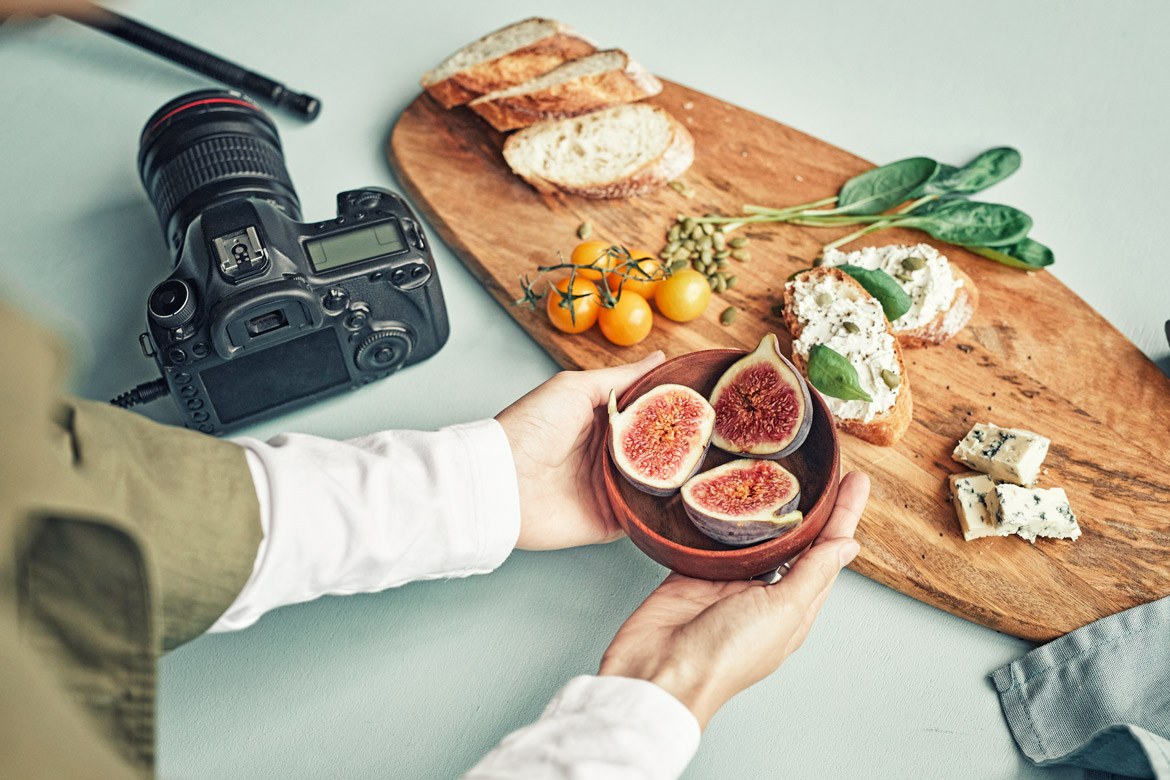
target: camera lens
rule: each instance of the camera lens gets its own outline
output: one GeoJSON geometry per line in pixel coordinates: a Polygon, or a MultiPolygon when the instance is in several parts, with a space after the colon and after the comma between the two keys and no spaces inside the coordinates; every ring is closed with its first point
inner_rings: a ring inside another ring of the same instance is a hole
{"type": "Polygon", "coordinates": [[[178,250],[189,223],[204,210],[224,201],[251,196],[271,201],[293,219],[300,220],[300,205],[284,163],[279,137],[274,123],[256,104],[239,92],[224,90],[202,90],[181,96],[161,107],[148,121],[140,138],[139,174],[156,210],[173,252],[178,250]]]}

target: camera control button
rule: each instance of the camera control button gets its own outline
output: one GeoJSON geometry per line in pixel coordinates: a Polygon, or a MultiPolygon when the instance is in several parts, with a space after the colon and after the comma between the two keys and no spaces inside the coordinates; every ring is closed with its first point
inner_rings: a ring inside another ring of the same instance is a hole
{"type": "Polygon", "coordinates": [[[338,287],[333,287],[327,292],[323,298],[323,305],[327,311],[334,313],[342,311],[347,307],[349,299],[349,294],[344,288],[338,287]]]}
{"type": "Polygon", "coordinates": [[[410,271],[411,278],[414,280],[418,280],[427,274],[428,270],[426,266],[422,265],[417,265],[410,271]]]}
{"type": "Polygon", "coordinates": [[[186,372],[180,372],[174,376],[175,383],[182,385],[191,382],[191,375],[186,372]]]}
{"type": "Polygon", "coordinates": [[[181,388],[180,393],[183,397],[188,398],[192,398],[198,394],[198,389],[191,385],[187,385],[181,388]]]}
{"type": "Polygon", "coordinates": [[[202,342],[198,342],[192,348],[192,352],[195,357],[201,358],[206,356],[209,352],[209,348],[207,344],[202,342]]]}
{"type": "Polygon", "coordinates": [[[191,413],[191,418],[198,422],[203,422],[209,420],[209,415],[206,411],[198,410],[191,413]]]}
{"type": "Polygon", "coordinates": [[[355,330],[361,328],[366,324],[367,318],[364,312],[356,311],[346,318],[345,325],[347,328],[355,330]]]}
{"type": "Polygon", "coordinates": [[[186,354],[181,348],[173,348],[168,351],[167,356],[172,363],[184,363],[188,359],[186,354]]]}
{"type": "Polygon", "coordinates": [[[188,409],[195,410],[201,409],[203,406],[203,400],[196,398],[192,398],[186,401],[186,405],[188,409]]]}
{"type": "Polygon", "coordinates": [[[399,268],[391,273],[391,283],[395,285],[400,285],[406,282],[408,274],[407,270],[404,268],[399,268]]]}
{"type": "Polygon", "coordinates": [[[203,423],[198,426],[199,430],[206,433],[211,433],[215,430],[213,426],[209,423],[203,423]]]}

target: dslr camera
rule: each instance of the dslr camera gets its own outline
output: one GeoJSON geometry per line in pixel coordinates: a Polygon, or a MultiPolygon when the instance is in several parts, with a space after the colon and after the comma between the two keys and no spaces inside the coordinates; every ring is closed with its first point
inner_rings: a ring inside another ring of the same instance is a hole
{"type": "Polygon", "coordinates": [[[207,90],[183,95],[159,109],[148,121],[140,139],[139,172],[162,225],[174,259],[173,273],[150,292],[147,303],[148,330],[139,337],[144,353],[155,360],[164,377],[121,396],[113,402],[124,407],[169,393],[178,405],[187,427],[218,434],[366,384],[435,354],[448,339],[449,326],[437,272],[422,227],[402,197],[376,186],[338,194],[336,218],[302,223],[299,201],[287,172],[275,124],[253,101],[235,91],[207,90]]]}

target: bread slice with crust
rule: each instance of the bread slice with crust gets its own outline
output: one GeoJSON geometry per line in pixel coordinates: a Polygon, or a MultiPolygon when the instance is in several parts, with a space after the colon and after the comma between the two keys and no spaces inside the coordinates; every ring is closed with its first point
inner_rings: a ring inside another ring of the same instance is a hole
{"type": "Polygon", "coordinates": [[[562,191],[588,198],[615,198],[636,196],[663,186],[683,173],[693,163],[694,141],[687,129],[664,109],[641,102],[611,107],[570,119],[540,123],[511,134],[504,144],[503,155],[512,170],[542,192],[562,191]]]}
{"type": "Polygon", "coordinates": [[[594,53],[565,63],[544,74],[518,85],[484,95],[470,102],[468,106],[501,132],[532,125],[538,122],[568,118],[617,104],[634,102],[661,92],[662,83],[621,50],[612,49],[594,53]]]}
{"type": "Polygon", "coordinates": [[[968,323],[978,304],[978,291],[973,281],[943,254],[928,244],[922,243],[915,245],[899,245],[869,246],[853,252],[829,250],[824,253],[823,266],[847,264],[886,271],[912,299],[912,308],[891,324],[895,335],[904,348],[916,348],[941,344],[955,335],[968,323]]]}
{"type": "Polygon", "coordinates": [[[909,378],[901,348],[878,301],[850,276],[838,268],[820,267],[801,274],[785,286],[784,321],[793,337],[793,362],[807,377],[809,351],[814,344],[823,344],[845,356],[857,371],[859,383],[875,401],[844,401],[821,393],[839,429],[880,446],[890,446],[896,443],[908,428],[912,417],[912,401],[909,378]],[[890,388],[883,378],[882,369],[892,372],[899,380],[896,388],[890,388]],[[856,330],[846,327],[848,321],[856,330]]]}
{"type": "Polygon", "coordinates": [[[539,18],[530,18],[493,32],[456,52],[422,77],[421,86],[447,108],[465,104],[482,95],[516,85],[543,74],[566,62],[596,52],[596,45],[573,29],[557,21],[539,18]]]}

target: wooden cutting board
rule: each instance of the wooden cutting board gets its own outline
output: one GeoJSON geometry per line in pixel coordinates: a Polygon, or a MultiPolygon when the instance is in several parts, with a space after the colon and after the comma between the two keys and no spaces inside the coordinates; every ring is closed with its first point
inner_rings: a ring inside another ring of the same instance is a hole
{"type": "MultiPolygon", "coordinates": [[[[862,469],[872,476],[872,495],[857,535],[863,550],[851,567],[869,578],[967,619],[1023,638],[1046,641],[1108,614],[1170,594],[1170,380],[1114,327],[1049,273],[1012,270],[951,246],[930,241],[972,277],[980,292],[980,305],[969,326],[945,346],[905,352],[914,399],[914,423],[899,445],[884,449],[843,434],[843,469],[862,469]],[[1033,430],[1053,440],[1040,487],[1065,487],[1084,532],[1079,541],[1041,540],[1033,545],[1017,537],[963,541],[948,494],[947,475],[964,469],[950,459],[952,448],[976,421],[1033,430]]],[[[695,137],[696,161],[682,179],[697,193],[690,200],[669,188],[632,200],[589,200],[570,196],[543,198],[507,169],[500,152],[503,138],[466,109],[446,110],[423,94],[404,111],[390,137],[388,156],[407,193],[453,251],[527,332],[567,369],[614,365],[662,348],[669,358],[693,350],[721,347],[753,348],[764,332],[775,331],[790,355],[791,338],[771,311],[790,272],[809,266],[824,244],[848,230],[761,224],[735,234],[750,236],[751,263],[733,265],[739,282],[690,324],[676,324],[658,316],[652,334],[635,348],[612,347],[596,330],[572,337],[550,328],[543,312],[509,306],[522,292],[517,278],[572,251],[579,223],[589,220],[595,237],[658,253],[677,214],[738,213],[744,203],[787,206],[834,195],[845,180],[873,166],[869,162],[784,125],[670,82],[653,101],[684,121],[695,137]],[[740,310],[731,327],[719,324],[719,314],[729,304],[740,310]]],[[[868,239],[875,244],[928,241],[916,231],[890,230],[868,239]]]]}

